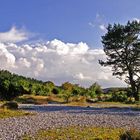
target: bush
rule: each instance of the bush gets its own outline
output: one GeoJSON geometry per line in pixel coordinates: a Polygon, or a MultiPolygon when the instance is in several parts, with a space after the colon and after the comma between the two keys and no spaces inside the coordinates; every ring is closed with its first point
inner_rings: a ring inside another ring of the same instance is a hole
{"type": "Polygon", "coordinates": [[[134,104],[135,102],[135,98],[129,97],[128,97],[127,101],[124,103],[129,104],[134,104]]]}
{"type": "Polygon", "coordinates": [[[60,88],[55,87],[55,88],[52,89],[52,93],[58,95],[56,94],[60,94],[60,88]]]}
{"type": "Polygon", "coordinates": [[[4,104],[0,107],[2,108],[5,109],[12,109],[13,110],[18,109],[18,104],[15,102],[8,102],[4,104]]]}
{"type": "Polygon", "coordinates": [[[134,129],[127,131],[123,134],[120,136],[120,140],[140,140],[140,132],[139,132],[134,129]]]}
{"type": "Polygon", "coordinates": [[[126,92],[120,91],[116,92],[113,92],[112,94],[112,98],[111,96],[110,101],[121,102],[127,101],[127,97],[126,92]]]}
{"type": "Polygon", "coordinates": [[[0,81],[0,100],[3,100],[10,101],[21,95],[22,95],[22,94],[24,90],[22,86],[18,86],[15,84],[7,80],[2,80],[4,81],[0,81]]]}

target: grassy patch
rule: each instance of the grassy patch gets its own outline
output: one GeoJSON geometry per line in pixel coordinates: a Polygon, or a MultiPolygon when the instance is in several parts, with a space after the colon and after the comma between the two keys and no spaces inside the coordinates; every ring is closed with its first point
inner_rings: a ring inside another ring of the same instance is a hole
{"type": "Polygon", "coordinates": [[[19,103],[26,104],[41,104],[56,103],[61,103],[64,101],[62,99],[54,95],[48,96],[40,96],[28,95],[24,95],[19,97],[15,100],[19,103]]]}
{"type": "Polygon", "coordinates": [[[119,140],[120,136],[125,132],[123,129],[117,128],[102,128],[88,127],[84,127],[75,126],[71,127],[61,128],[46,130],[42,130],[37,133],[34,137],[28,136],[27,135],[22,138],[24,140],[34,140],[32,139],[39,140],[57,140],[76,140],[96,140],[94,139],[103,140],[119,140]]]}
{"type": "Polygon", "coordinates": [[[68,105],[77,106],[87,106],[100,107],[104,108],[113,107],[134,107],[137,105],[133,104],[126,104],[118,102],[100,102],[94,103],[80,102],[72,102],[68,103],[68,105]]]}
{"type": "Polygon", "coordinates": [[[24,111],[16,110],[12,110],[0,109],[0,119],[12,117],[17,117],[22,116],[33,115],[33,113],[26,112],[24,111]]]}
{"type": "Polygon", "coordinates": [[[47,97],[45,96],[40,96],[26,95],[22,95],[24,96],[20,96],[15,100],[19,103],[26,104],[47,104],[48,102],[47,97]]]}
{"type": "Polygon", "coordinates": [[[63,103],[64,105],[76,106],[87,106],[100,107],[104,108],[115,107],[121,107],[119,108],[128,107],[132,107],[133,110],[138,110],[138,111],[140,110],[139,107],[140,109],[140,104],[127,104],[119,102],[102,102],[90,103],[82,100],[78,101],[80,100],[76,101],[74,100],[68,103],[67,103],[64,104],[64,101],[63,99],[55,95],[47,96],[40,96],[28,95],[24,95],[19,97],[15,100],[19,103],[28,104],[43,104],[54,103],[61,104],[63,103]]]}

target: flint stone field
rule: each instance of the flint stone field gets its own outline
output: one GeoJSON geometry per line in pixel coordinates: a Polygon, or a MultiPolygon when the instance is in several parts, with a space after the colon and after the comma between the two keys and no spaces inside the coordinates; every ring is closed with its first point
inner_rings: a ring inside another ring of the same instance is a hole
{"type": "Polygon", "coordinates": [[[105,108],[97,107],[89,107],[67,106],[59,104],[58,104],[38,105],[31,105],[27,104],[29,105],[20,105],[19,107],[20,109],[35,113],[35,114],[30,116],[14,117],[2,119],[0,121],[0,139],[3,140],[16,140],[21,139],[22,136],[26,134],[32,135],[38,131],[39,130],[44,129],[46,129],[69,126],[93,126],[98,127],[103,126],[101,127],[123,128],[127,129],[134,128],[140,130],[140,111],[135,111],[131,108],[125,107],[120,108],[114,107],[105,108]]]}

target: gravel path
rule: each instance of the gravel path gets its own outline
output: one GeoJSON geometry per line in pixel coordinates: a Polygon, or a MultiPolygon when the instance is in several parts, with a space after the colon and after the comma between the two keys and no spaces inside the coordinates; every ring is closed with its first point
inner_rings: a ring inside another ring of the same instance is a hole
{"type": "Polygon", "coordinates": [[[122,109],[116,108],[106,108],[108,109],[101,108],[97,108],[89,107],[91,108],[85,107],[77,107],[58,105],[49,105],[45,106],[33,105],[20,105],[20,108],[33,112],[36,112],[37,114],[33,116],[26,116],[15,118],[16,117],[11,118],[1,119],[0,122],[0,140],[18,140],[21,135],[26,134],[30,134],[34,133],[40,129],[45,129],[57,127],[62,126],[76,125],[83,126],[81,125],[96,126],[104,126],[119,127],[123,127],[128,129],[132,127],[140,130],[140,111],[133,111],[129,108],[120,108],[122,109]]]}

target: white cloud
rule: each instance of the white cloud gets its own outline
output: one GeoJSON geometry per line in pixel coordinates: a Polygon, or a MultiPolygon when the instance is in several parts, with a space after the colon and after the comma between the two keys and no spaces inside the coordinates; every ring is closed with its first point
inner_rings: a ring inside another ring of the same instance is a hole
{"type": "Polygon", "coordinates": [[[92,78],[88,76],[83,75],[83,73],[79,72],[81,73],[76,74],[75,77],[77,80],[91,80],[92,78]]]}
{"type": "Polygon", "coordinates": [[[91,25],[92,28],[96,28],[99,29],[104,32],[106,32],[106,29],[104,20],[104,16],[101,15],[97,13],[94,21],[88,23],[90,27],[91,25]]]}
{"type": "Polygon", "coordinates": [[[23,41],[28,39],[28,34],[25,30],[21,29],[17,29],[14,25],[9,31],[5,32],[1,32],[0,35],[0,42],[18,42],[23,41]]]}
{"type": "Polygon", "coordinates": [[[107,32],[105,31],[107,30],[104,24],[100,24],[102,25],[99,25],[99,27],[103,32],[107,32]]]}
{"type": "Polygon", "coordinates": [[[110,68],[105,68],[99,65],[98,63],[98,59],[105,59],[106,57],[102,49],[95,49],[89,48],[89,46],[85,43],[81,42],[76,44],[70,43],[65,43],[59,40],[55,39],[51,41],[49,41],[45,44],[38,43],[30,45],[28,44],[22,45],[18,45],[14,43],[0,43],[0,68],[2,69],[6,69],[12,72],[23,75],[36,78],[45,81],[51,80],[57,84],[61,84],[62,82],[69,81],[74,83],[78,83],[85,86],[88,86],[97,81],[100,84],[105,87],[110,86],[119,86],[124,85],[124,83],[112,76],[110,68]]]}

